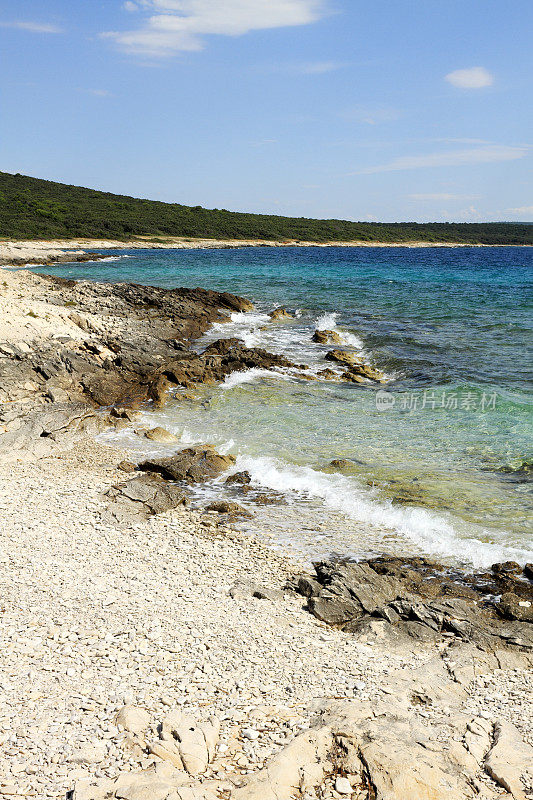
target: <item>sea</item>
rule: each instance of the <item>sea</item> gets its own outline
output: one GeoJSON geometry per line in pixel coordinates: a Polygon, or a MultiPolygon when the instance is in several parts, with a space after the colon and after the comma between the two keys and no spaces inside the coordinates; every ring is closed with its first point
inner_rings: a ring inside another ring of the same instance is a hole
{"type": "MultiPolygon", "coordinates": [[[[217,324],[194,346],[200,350],[215,339],[236,336],[249,346],[264,348],[307,366],[310,376],[333,364],[323,358],[332,347],[311,341],[316,328],[338,332],[343,347],[385,373],[385,384],[351,384],[333,380],[306,380],[293,370],[269,371],[254,369],[232,374],[221,385],[201,387],[185,401],[178,389],[164,410],[144,410],[142,424],[162,426],[179,436],[180,447],[205,441],[237,458],[235,470],[249,470],[253,486],[267,488],[278,502],[257,506],[222,482],[195,490],[194,501],[199,505],[214,496],[238,500],[255,514],[241,525],[262,535],[270,545],[310,561],[333,556],[361,558],[377,554],[426,555],[456,566],[480,568],[501,560],[533,561],[532,490],[533,392],[532,387],[533,247],[261,247],[236,249],[109,251],[106,260],[31,269],[70,278],[117,282],[129,281],[168,288],[198,286],[245,296],[254,302],[254,312],[233,314],[228,322],[217,324]],[[271,323],[268,313],[282,305],[293,318],[271,323]]],[[[103,434],[103,440],[131,449],[133,458],[172,450],[137,436],[133,429],[103,434]]]]}

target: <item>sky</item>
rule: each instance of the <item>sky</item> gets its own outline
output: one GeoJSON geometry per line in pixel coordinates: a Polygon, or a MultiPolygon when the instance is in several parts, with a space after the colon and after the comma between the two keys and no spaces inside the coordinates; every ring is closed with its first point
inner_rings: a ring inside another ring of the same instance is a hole
{"type": "Polygon", "coordinates": [[[375,221],[533,221],[533,47],[533,2],[525,0],[233,0],[2,0],[0,7],[0,169],[134,196],[208,207],[296,216],[375,221]]]}

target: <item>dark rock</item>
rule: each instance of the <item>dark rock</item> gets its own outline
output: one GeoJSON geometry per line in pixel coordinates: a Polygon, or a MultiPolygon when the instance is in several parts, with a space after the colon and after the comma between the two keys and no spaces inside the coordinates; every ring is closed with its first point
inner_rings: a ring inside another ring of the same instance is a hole
{"type": "MultiPolygon", "coordinates": [[[[468,574],[450,570],[435,562],[422,558],[404,559],[385,556],[358,563],[347,561],[315,563],[316,578],[305,575],[299,576],[293,585],[299,593],[308,599],[308,609],[320,620],[349,632],[380,638],[388,636],[399,641],[407,637],[430,642],[449,635],[474,644],[487,652],[498,652],[503,646],[520,648],[520,654],[533,653],[533,602],[513,593],[503,594],[500,602],[487,602],[484,591],[485,583],[468,574]]],[[[514,565],[507,564],[498,571],[505,578],[515,569],[514,565]]],[[[517,578],[523,586],[531,587],[529,582],[517,578]]]]}
{"type": "Polygon", "coordinates": [[[516,620],[523,622],[533,623],[533,603],[528,600],[523,600],[515,594],[509,592],[502,595],[499,602],[496,606],[497,610],[504,619],[516,620]]]}
{"type": "Polygon", "coordinates": [[[522,568],[517,562],[511,561],[501,562],[493,564],[491,568],[492,572],[496,575],[506,575],[511,574],[518,575],[522,573],[522,568]]]}
{"type": "Polygon", "coordinates": [[[225,482],[227,484],[234,484],[245,485],[251,483],[251,476],[249,472],[245,470],[240,472],[234,473],[227,478],[225,482]]]}
{"type": "Polygon", "coordinates": [[[526,563],[523,570],[524,574],[529,580],[533,580],[533,563],[526,563]]]}
{"type": "Polygon", "coordinates": [[[185,481],[189,483],[202,482],[215,478],[235,463],[235,457],[228,455],[220,455],[213,449],[209,447],[194,447],[185,449],[170,457],[148,460],[139,464],[138,469],[146,472],[159,473],[165,480],[178,481],[185,481]]]}

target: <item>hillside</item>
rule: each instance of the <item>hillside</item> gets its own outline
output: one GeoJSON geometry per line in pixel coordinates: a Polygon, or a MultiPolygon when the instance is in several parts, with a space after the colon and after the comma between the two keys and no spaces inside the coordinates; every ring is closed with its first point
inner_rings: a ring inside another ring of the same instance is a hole
{"type": "Polygon", "coordinates": [[[397,242],[417,241],[498,244],[533,244],[533,226],[519,223],[374,223],[337,220],[320,220],[214,210],[129,197],[0,171],[0,238],[30,239],[71,238],[75,237],[127,239],[143,235],[197,237],[224,239],[246,239],[323,241],[368,241],[397,242]]]}

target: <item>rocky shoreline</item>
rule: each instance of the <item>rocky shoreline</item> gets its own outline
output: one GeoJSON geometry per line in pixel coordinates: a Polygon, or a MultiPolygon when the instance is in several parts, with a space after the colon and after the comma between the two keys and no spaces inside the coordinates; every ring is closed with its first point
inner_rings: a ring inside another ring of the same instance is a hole
{"type": "MultiPolygon", "coordinates": [[[[251,307],[247,300],[227,293],[80,282],[0,270],[0,471],[2,486],[0,625],[5,645],[0,654],[0,795],[85,800],[270,800],[351,798],[381,800],[532,797],[531,699],[533,654],[531,568],[506,563],[481,576],[452,573],[431,562],[383,558],[360,564],[341,562],[318,565],[312,576],[296,560],[274,554],[261,540],[261,532],[243,533],[231,523],[240,510],[214,503],[211,512],[188,509],[187,484],[232,471],[232,459],[205,447],[188,448],[164,458],[132,463],[127,452],[95,443],[93,434],[111,426],[131,426],[138,406],[164,403],[169,391],[185,395],[200,383],[219,381],[232,372],[253,367],[306,370],[281,358],[231,339],[219,340],[199,354],[191,345],[214,322],[251,307]]],[[[247,487],[245,474],[232,478],[247,487]]]]}
{"type": "Polygon", "coordinates": [[[493,245],[458,243],[413,241],[409,242],[378,242],[372,241],[320,242],[293,240],[280,241],[256,239],[244,240],[228,239],[224,240],[178,237],[146,237],[129,240],[82,239],[56,240],[8,240],[0,241],[0,266],[12,265],[65,263],[109,257],[98,253],[86,251],[137,249],[224,249],[264,247],[400,247],[405,248],[438,247],[503,247],[514,246],[521,247],[529,245],[493,245]]]}

